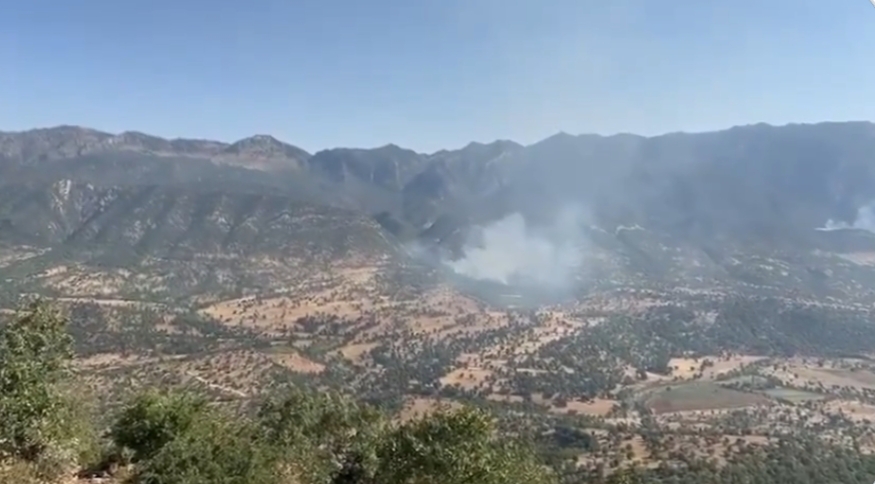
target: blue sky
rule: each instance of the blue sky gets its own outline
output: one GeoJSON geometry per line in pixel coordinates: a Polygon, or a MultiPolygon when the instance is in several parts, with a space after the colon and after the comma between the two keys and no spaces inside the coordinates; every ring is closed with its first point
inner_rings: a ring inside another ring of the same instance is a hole
{"type": "Polygon", "coordinates": [[[679,130],[701,131],[763,121],[774,123],[875,119],[875,8],[865,0],[250,0],[155,0],[138,2],[113,0],[0,0],[0,131],[73,123],[110,131],[136,130],[168,137],[199,137],[229,141],[265,132],[310,151],[337,146],[375,147],[391,142],[422,151],[461,147],[473,140],[513,139],[527,144],[557,132],[606,134],[628,132],[650,135],[679,130]]]}

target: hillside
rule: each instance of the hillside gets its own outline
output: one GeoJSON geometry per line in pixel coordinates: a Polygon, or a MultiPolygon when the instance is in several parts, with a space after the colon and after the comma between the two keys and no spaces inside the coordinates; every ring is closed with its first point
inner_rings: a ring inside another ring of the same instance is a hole
{"type": "Polygon", "coordinates": [[[290,286],[337,266],[371,266],[397,255],[399,250],[372,219],[346,210],[307,204],[281,195],[223,192],[208,187],[193,189],[169,186],[123,186],[101,187],[63,179],[54,183],[6,185],[0,193],[0,221],[2,237],[10,254],[1,270],[16,282],[43,283],[45,288],[64,296],[84,296],[162,301],[238,295],[290,286]],[[29,252],[27,256],[15,257],[16,250],[29,252]]]}
{"type": "Polygon", "coordinates": [[[875,452],[875,437],[864,424],[875,404],[875,323],[875,243],[869,205],[875,198],[875,125],[863,122],[781,126],[751,125],[718,132],[645,137],[560,134],[526,147],[506,140],[425,154],[392,145],[371,149],[336,148],[312,154],[264,134],[231,143],[201,140],[167,140],[140,133],[112,134],[70,126],[0,134],[0,316],[13,310],[23,295],[42,294],[69,311],[79,377],[109,410],[138,389],[153,385],[186,385],[223,402],[250,402],[285,384],[350,392],[405,421],[445,404],[483,406],[501,417],[502,428],[531,431],[545,456],[571,482],[629,467],[733,468],[792,445],[856,446],[863,453],[875,452]]]}
{"type": "MultiPolygon", "coordinates": [[[[595,288],[635,285],[762,286],[832,297],[868,298],[865,289],[854,285],[869,280],[868,255],[875,247],[875,239],[863,230],[817,231],[824,226],[865,227],[868,203],[875,198],[875,179],[868,158],[875,145],[875,126],[865,123],[826,123],[817,125],[747,126],[714,133],[674,134],[650,138],[629,135],[601,136],[560,134],[528,147],[504,140],[424,155],[392,145],[374,149],[331,149],[312,154],[268,136],[256,136],[233,143],[199,140],[166,140],[139,133],[110,134],[72,126],[0,134],[0,204],[1,242],[40,249],[62,246],[69,252],[104,239],[124,250],[160,258],[182,254],[236,252],[235,244],[251,245],[257,232],[257,252],[276,253],[282,244],[298,236],[335,244],[343,235],[324,237],[302,226],[296,232],[280,218],[260,227],[283,210],[279,205],[298,203],[320,210],[335,207],[357,213],[365,230],[377,231],[367,219],[377,220],[383,231],[367,235],[415,248],[420,262],[463,261],[455,271],[499,282],[538,280],[538,267],[575,266],[573,275],[560,268],[561,281],[547,281],[579,298],[595,288]],[[518,261],[540,251],[540,258],[524,268],[518,261]],[[484,236],[492,240],[490,248],[483,246],[484,236]],[[492,270],[480,266],[489,259],[492,270]]],[[[326,212],[325,220],[347,216],[326,212]]]]}

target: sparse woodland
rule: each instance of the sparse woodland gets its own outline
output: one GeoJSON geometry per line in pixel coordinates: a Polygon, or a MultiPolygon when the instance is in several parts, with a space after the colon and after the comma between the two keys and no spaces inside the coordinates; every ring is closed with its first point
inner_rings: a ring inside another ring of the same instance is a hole
{"type": "Polygon", "coordinates": [[[392,425],[381,412],[334,393],[311,393],[292,389],[260,401],[251,412],[241,415],[214,404],[199,393],[152,388],[127,402],[116,412],[107,428],[100,428],[73,398],[75,377],[68,371],[73,346],[63,317],[44,303],[33,303],[3,327],[0,337],[0,423],[0,481],[27,483],[59,481],[76,473],[85,478],[102,476],[139,484],[404,483],[468,483],[553,482],[552,475],[526,446],[498,436],[490,415],[473,409],[442,413],[401,425],[392,425]]]}
{"type": "MultiPolygon", "coordinates": [[[[400,422],[378,409],[334,391],[313,391],[302,385],[288,385],[236,406],[194,388],[163,384],[141,389],[105,412],[81,389],[81,377],[71,364],[74,345],[67,317],[49,305],[37,302],[23,308],[3,326],[0,335],[0,483],[62,482],[71,478],[145,484],[207,484],[360,483],[365,484],[542,483],[782,483],[861,482],[875,474],[875,457],[861,449],[861,442],[871,442],[872,434],[841,416],[789,434],[781,422],[802,418],[804,411],[820,404],[814,400],[778,415],[767,408],[713,416],[710,427],[683,426],[675,430],[646,404],[625,401],[612,412],[637,412],[642,416],[639,425],[627,426],[589,415],[552,415],[540,413],[530,403],[491,406],[460,392],[458,401],[471,400],[471,404],[400,422]],[[682,445],[713,449],[705,455],[682,451],[682,445]],[[599,457],[592,465],[570,465],[581,456],[599,457]],[[634,447],[641,446],[652,458],[639,462],[634,447]],[[838,429],[847,440],[822,438],[838,429]]],[[[777,377],[744,380],[753,370],[740,369],[721,376],[729,391],[769,390],[779,384],[777,377]]],[[[658,355],[669,342],[658,342],[659,317],[652,317],[654,329],[642,329],[658,355]]],[[[641,350],[641,345],[626,341],[612,350],[621,355],[641,350]]],[[[419,353],[441,362],[439,347],[419,353]]],[[[660,387],[662,392],[687,391],[679,387],[660,387]]],[[[699,372],[716,364],[706,359],[699,372]]]]}

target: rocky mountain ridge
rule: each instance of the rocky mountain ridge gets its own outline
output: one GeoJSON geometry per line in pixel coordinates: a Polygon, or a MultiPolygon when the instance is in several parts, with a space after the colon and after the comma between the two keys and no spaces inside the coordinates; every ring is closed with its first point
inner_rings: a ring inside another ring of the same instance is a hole
{"type": "Polygon", "coordinates": [[[852,223],[858,210],[875,198],[875,172],[870,156],[875,150],[875,124],[854,122],[774,127],[762,124],[739,127],[717,132],[693,134],[679,133],[649,138],[633,135],[600,136],[559,134],[527,147],[505,140],[488,144],[472,143],[461,149],[424,154],[392,145],[371,149],[336,148],[312,154],[267,135],[258,135],[232,143],[201,140],[169,140],[130,131],[118,135],[69,126],[0,134],[0,170],[22,173],[39,170],[45,178],[83,180],[100,184],[118,184],[112,168],[127,161],[123,184],[154,184],[145,166],[158,165],[177,174],[157,183],[199,182],[213,174],[244,167],[253,183],[295,193],[300,185],[319,185],[332,193],[314,201],[352,206],[372,215],[387,212],[399,223],[422,232],[443,216],[484,221],[518,211],[535,218],[572,202],[585,206],[600,223],[614,227],[630,223],[708,236],[715,230],[731,233],[772,230],[776,227],[810,230],[832,219],[852,223]]]}
{"type": "Polygon", "coordinates": [[[306,151],[280,141],[269,135],[256,135],[231,143],[208,140],[188,139],[166,139],[138,132],[130,131],[114,134],[77,126],[64,125],[55,127],[16,132],[0,132],[0,157],[28,164],[67,159],[108,152],[132,152],[152,155],[158,157],[183,157],[202,158],[220,161],[234,159],[239,162],[282,159],[290,163],[306,161],[310,156],[306,151]]]}
{"type": "Polygon", "coordinates": [[[220,254],[246,239],[252,248],[247,257],[272,257],[318,244],[346,254],[358,244],[380,239],[385,257],[406,253],[411,245],[463,259],[475,250],[484,230],[509,227],[515,232],[498,236],[500,242],[515,242],[515,253],[481,249],[491,263],[538,263],[533,250],[583,252],[572,271],[555,254],[540,254],[564,272],[574,272],[578,263],[586,272],[569,274],[570,279],[620,286],[627,284],[733,284],[781,287],[832,296],[867,293],[868,253],[875,253],[875,241],[866,230],[817,231],[829,223],[866,229],[860,214],[875,197],[875,124],[859,122],[777,126],[757,124],[712,133],[629,136],[570,135],[564,132],[526,147],[508,140],[425,154],[391,144],[375,149],[330,148],[313,154],[264,134],[231,143],[204,140],[169,140],[132,132],[116,135],[70,125],[0,135],[0,243],[63,250],[62,253],[81,254],[86,246],[161,259],[188,247],[190,253],[220,254]],[[334,220],[349,228],[314,239],[315,222],[334,220]],[[249,224],[253,232],[238,241],[239,228],[249,224]],[[560,214],[574,211],[574,220],[559,220],[560,214]]]}

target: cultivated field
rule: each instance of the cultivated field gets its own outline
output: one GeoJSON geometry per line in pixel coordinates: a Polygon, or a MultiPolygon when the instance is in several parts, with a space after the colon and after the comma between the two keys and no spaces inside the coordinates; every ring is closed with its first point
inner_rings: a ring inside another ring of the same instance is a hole
{"type": "Polygon", "coordinates": [[[684,384],[667,386],[646,394],[645,405],[657,414],[686,411],[723,410],[741,408],[770,403],[770,399],[758,394],[742,392],[707,383],[688,383],[684,384]]]}

